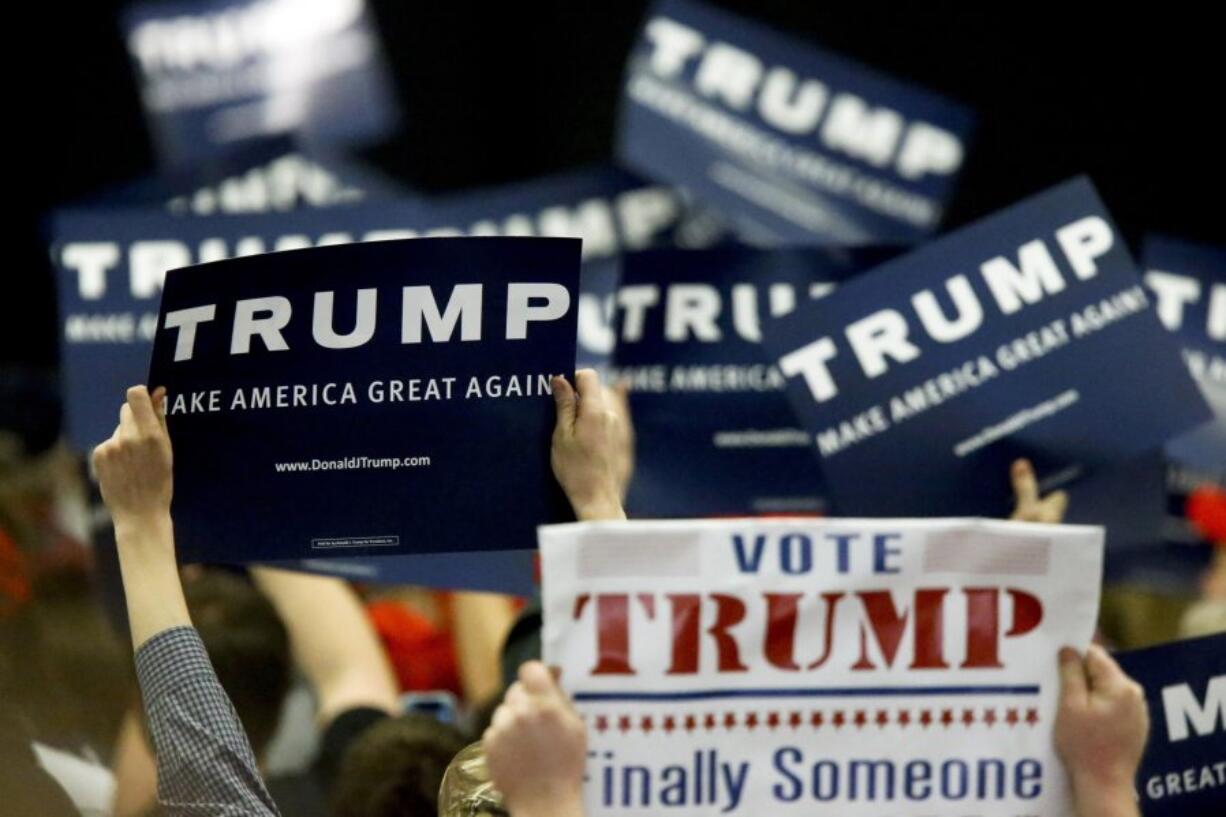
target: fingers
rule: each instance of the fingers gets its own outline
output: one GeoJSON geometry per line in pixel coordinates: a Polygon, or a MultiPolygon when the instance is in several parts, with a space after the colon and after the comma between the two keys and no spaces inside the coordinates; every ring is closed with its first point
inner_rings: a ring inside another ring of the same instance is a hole
{"type": "Polygon", "coordinates": [[[1073,704],[1084,704],[1088,697],[1088,683],[1084,666],[1080,655],[1074,648],[1065,647],[1060,650],[1058,655],[1062,702],[1073,704]]]}
{"type": "Polygon", "coordinates": [[[167,391],[165,387],[157,387],[152,394],[152,398],[153,408],[163,430],[167,432],[166,400],[167,396],[167,391]]]}
{"type": "Polygon", "coordinates": [[[1102,647],[1092,644],[1087,653],[1085,663],[1086,673],[1089,683],[1091,692],[1104,691],[1109,691],[1126,683],[1128,680],[1116,661],[1102,647]]]}
{"type": "Polygon", "coordinates": [[[1031,463],[1025,459],[1018,459],[1011,466],[1011,479],[1017,505],[1019,509],[1035,504],[1039,501],[1039,486],[1031,463]]]}
{"type": "Polygon", "coordinates": [[[150,394],[145,386],[135,386],[128,389],[127,394],[127,405],[130,409],[137,430],[146,435],[156,435],[161,429],[161,424],[157,417],[150,394]]]}
{"type": "Polygon", "coordinates": [[[578,395],[578,417],[593,415],[604,410],[605,406],[604,396],[598,374],[593,369],[583,369],[576,372],[575,379],[578,395]]]}
{"type": "Polygon", "coordinates": [[[567,429],[573,427],[576,417],[577,408],[576,403],[576,394],[574,389],[564,376],[554,376],[551,381],[552,391],[557,412],[557,427],[567,429]]]}
{"type": "Polygon", "coordinates": [[[1068,494],[1064,491],[1057,491],[1047,496],[1044,501],[1047,505],[1047,511],[1045,515],[1048,520],[1054,523],[1062,522],[1067,511],[1069,500],[1068,494]]]}
{"type": "Polygon", "coordinates": [[[542,663],[538,661],[528,661],[521,665],[518,672],[519,682],[527,693],[539,696],[551,696],[556,694],[558,690],[550,670],[542,663]]]}
{"type": "Polygon", "coordinates": [[[125,439],[134,439],[138,436],[138,429],[129,403],[125,403],[120,407],[119,423],[115,436],[125,439]]]}
{"type": "Polygon", "coordinates": [[[616,409],[623,419],[629,423],[630,413],[629,390],[629,382],[622,380],[617,383],[609,390],[611,394],[611,405],[616,409]]]}
{"type": "Polygon", "coordinates": [[[575,389],[565,377],[560,375],[552,377],[551,384],[557,410],[558,425],[570,427],[574,423],[577,411],[577,395],[575,389]]]}
{"type": "Polygon", "coordinates": [[[514,682],[508,689],[504,697],[504,705],[508,707],[515,707],[529,703],[529,694],[522,682],[514,682]]]}

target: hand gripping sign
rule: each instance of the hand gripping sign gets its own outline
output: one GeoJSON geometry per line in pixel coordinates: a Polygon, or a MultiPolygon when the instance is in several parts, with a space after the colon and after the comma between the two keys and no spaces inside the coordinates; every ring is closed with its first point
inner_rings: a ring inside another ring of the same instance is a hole
{"type": "Polygon", "coordinates": [[[1072,815],[1065,774],[1052,749],[1052,731],[1058,698],[1057,650],[1063,645],[1086,647],[1094,630],[1104,537],[1100,528],[957,520],[778,520],[674,521],[559,525],[540,529],[545,597],[545,660],[557,666],[590,731],[585,797],[589,815],[668,813],[679,815],[811,815],[823,807],[843,817],[903,817],[951,813],[998,817],[1072,815]]]}

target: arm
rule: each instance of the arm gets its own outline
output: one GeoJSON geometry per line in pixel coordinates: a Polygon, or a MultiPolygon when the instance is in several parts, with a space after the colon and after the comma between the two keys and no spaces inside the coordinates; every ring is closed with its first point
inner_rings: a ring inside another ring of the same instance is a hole
{"type": "Polygon", "coordinates": [[[146,738],[140,713],[133,709],[126,714],[121,724],[112,758],[112,770],[116,783],[113,811],[114,817],[139,817],[149,812],[157,801],[157,764],[146,738]]]}
{"type": "Polygon", "coordinates": [[[584,724],[546,667],[538,661],[529,661],[519,669],[519,681],[510,687],[502,704],[495,713],[482,741],[492,779],[513,817],[583,817],[582,788],[587,751],[584,724]]]}
{"type": "Polygon", "coordinates": [[[398,689],[383,648],[357,595],[349,584],[338,579],[261,567],[251,569],[251,575],[276,608],[288,629],[296,661],[314,688],[318,702],[318,721],[324,728],[345,711],[361,707],[377,708],[392,714],[399,711],[398,689]]]}
{"type": "Polygon", "coordinates": [[[458,592],[451,597],[453,638],[456,650],[459,673],[465,699],[474,704],[479,704],[501,691],[500,657],[502,646],[516,618],[516,612],[511,597],[492,593],[458,592]]]}
{"type": "Polygon", "coordinates": [[[626,422],[593,370],[587,369],[576,372],[574,388],[564,377],[553,377],[552,386],[557,412],[557,422],[552,440],[551,461],[555,476],[565,492],[578,519],[584,521],[626,519],[620,498],[631,466],[627,460],[632,442],[626,422]]]}
{"type": "Polygon", "coordinates": [[[136,658],[136,667],[157,759],[159,800],[167,815],[272,817],[278,812],[261,780],[247,738],[229,700],[216,677],[203,646],[190,621],[177,569],[170,512],[172,489],[172,451],[163,411],[164,393],[160,390],[151,398],[144,386],[129,389],[116,432],[94,451],[94,463],[104,501],[113,518],[136,658]]]}
{"type": "Polygon", "coordinates": [[[1149,724],[1143,689],[1130,679],[1104,649],[1093,644],[1084,659],[1074,650],[1067,648],[1060,651],[1061,696],[1055,729],[1055,745],[1071,780],[1078,817],[1140,817],[1134,783],[1148,734],[1149,724]]]}

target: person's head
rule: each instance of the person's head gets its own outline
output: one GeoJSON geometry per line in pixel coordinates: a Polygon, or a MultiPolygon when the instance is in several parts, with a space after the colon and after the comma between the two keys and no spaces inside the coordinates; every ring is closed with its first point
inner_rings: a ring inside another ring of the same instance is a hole
{"type": "Polygon", "coordinates": [[[339,817],[437,817],[440,786],[445,772],[453,757],[464,748],[468,741],[462,732],[427,715],[412,713],[381,722],[364,732],[345,753],[333,789],[333,813],[339,817]]]}
{"type": "Polygon", "coordinates": [[[136,691],[130,667],[130,651],[103,614],[91,576],[76,568],[44,572],[33,581],[30,601],[0,623],[0,699],[25,716],[34,739],[69,750],[87,747],[105,758],[112,746],[121,720],[136,691]]]}
{"type": "Polygon", "coordinates": [[[232,701],[257,757],[261,755],[277,729],[282,707],[290,682],[292,662],[288,635],[284,624],[269,600],[244,578],[216,569],[207,569],[185,583],[185,595],[192,621],[198,631],[220,682],[232,701]]]}

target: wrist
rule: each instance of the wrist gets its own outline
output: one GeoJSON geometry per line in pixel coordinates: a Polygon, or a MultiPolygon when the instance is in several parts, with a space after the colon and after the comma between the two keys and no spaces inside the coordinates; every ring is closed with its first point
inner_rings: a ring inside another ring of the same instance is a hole
{"type": "Polygon", "coordinates": [[[1134,781],[1131,775],[1120,773],[1094,775],[1086,774],[1074,775],[1071,782],[1079,817],[1137,817],[1139,813],[1134,781]]]}
{"type": "Polygon", "coordinates": [[[626,520],[626,515],[619,499],[612,497],[603,497],[589,500],[585,502],[571,502],[577,520],[587,522],[593,521],[626,520]]]}
{"type": "Polygon", "coordinates": [[[584,817],[581,789],[576,788],[571,790],[553,795],[511,805],[511,813],[516,817],[584,817]]]}
{"type": "Polygon", "coordinates": [[[119,511],[111,514],[117,539],[122,547],[125,541],[138,544],[143,542],[162,539],[173,530],[173,526],[169,508],[160,508],[155,510],[135,511],[119,511]]]}

